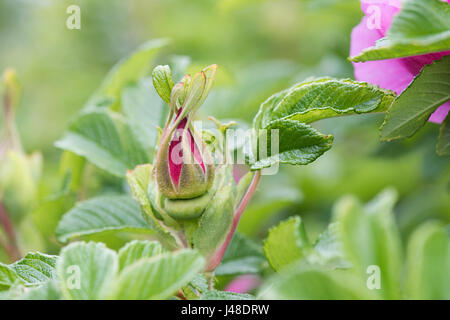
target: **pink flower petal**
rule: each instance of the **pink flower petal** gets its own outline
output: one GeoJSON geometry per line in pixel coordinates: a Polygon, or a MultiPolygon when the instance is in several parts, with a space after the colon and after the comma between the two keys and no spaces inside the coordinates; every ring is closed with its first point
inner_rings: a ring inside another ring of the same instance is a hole
{"type": "Polygon", "coordinates": [[[237,277],[233,280],[226,286],[225,291],[237,293],[247,293],[254,289],[259,285],[261,281],[259,277],[255,275],[243,275],[237,277]]]}
{"type": "Polygon", "coordinates": [[[401,0],[361,0],[361,6],[362,10],[368,18],[368,22],[367,26],[370,28],[376,28],[379,30],[383,37],[385,36],[387,31],[390,27],[392,22],[393,16],[399,12],[401,7],[401,0]],[[376,20],[379,19],[379,21],[376,20]]]}
{"type": "MultiPolygon", "coordinates": [[[[408,65],[403,59],[389,59],[385,60],[370,61],[362,63],[353,63],[354,67],[355,78],[359,81],[365,81],[393,91],[399,94],[404,90],[413,79],[414,75],[410,73],[408,65]]],[[[367,17],[364,17],[359,25],[353,29],[351,37],[351,47],[350,52],[351,56],[357,55],[364,49],[373,46],[376,40],[380,39],[382,36],[379,30],[373,29],[371,30],[367,28],[367,17]]]]}
{"type": "Polygon", "coordinates": [[[438,124],[443,122],[450,110],[450,101],[441,106],[432,114],[428,120],[431,122],[438,123],[438,124]]]}

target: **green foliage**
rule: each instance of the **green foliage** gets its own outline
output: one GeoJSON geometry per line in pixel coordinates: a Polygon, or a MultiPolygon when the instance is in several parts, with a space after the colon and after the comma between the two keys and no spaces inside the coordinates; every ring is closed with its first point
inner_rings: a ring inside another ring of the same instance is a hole
{"type": "Polygon", "coordinates": [[[428,222],[417,229],[411,236],[407,250],[408,254],[406,284],[407,282],[406,295],[409,299],[450,299],[450,276],[448,272],[450,268],[450,239],[444,228],[439,223],[433,222],[428,222]]]}
{"type": "Polygon", "coordinates": [[[131,300],[165,299],[185,285],[194,277],[196,273],[202,270],[204,265],[204,260],[198,252],[186,250],[174,253],[166,253],[153,258],[143,259],[125,268],[120,275],[115,288],[115,295],[116,299],[131,300]]]}
{"type": "MultiPolygon", "coordinates": [[[[448,99],[448,58],[425,68],[400,97],[371,85],[345,79],[352,74],[351,64],[346,60],[350,30],[361,16],[359,1],[316,0],[290,1],[228,1],[212,6],[209,0],[140,2],[137,6],[116,0],[106,3],[82,0],[84,29],[88,22],[90,32],[60,32],[65,28],[33,28],[37,21],[62,26],[67,0],[41,8],[0,2],[1,41],[8,50],[0,51],[1,60],[22,67],[18,70],[26,85],[17,118],[24,145],[15,139],[13,152],[6,152],[0,140],[0,200],[13,224],[16,240],[3,220],[0,225],[0,262],[11,260],[10,264],[0,263],[0,299],[174,299],[179,298],[212,300],[255,299],[252,295],[221,291],[235,275],[257,274],[262,283],[258,299],[450,299],[448,226],[450,207],[448,194],[449,162],[430,153],[431,140],[438,127],[430,123],[411,139],[380,144],[375,126],[378,117],[360,117],[355,115],[389,111],[381,136],[386,140],[410,136],[425,124],[431,112],[448,99]],[[213,275],[206,267],[228,232],[234,212],[254,172],[247,173],[240,185],[233,184],[231,169],[217,187],[213,201],[201,219],[181,222],[162,216],[150,201],[153,159],[157,151],[158,129],[166,121],[173,80],[180,81],[191,59],[181,56],[156,56],[169,41],[160,38],[146,43],[117,63],[56,143],[57,150],[51,143],[81,106],[111,64],[137,43],[162,32],[173,39],[170,52],[188,52],[195,62],[188,72],[216,62],[220,64],[215,85],[198,118],[209,115],[238,122],[239,127],[246,128],[260,105],[253,129],[278,129],[279,149],[270,142],[274,135],[255,132],[258,148],[245,148],[253,171],[281,163],[308,165],[301,168],[284,166],[276,176],[265,176],[243,217],[236,233],[213,275]],[[396,194],[387,190],[365,206],[358,198],[366,200],[390,184],[398,189],[399,205],[393,210],[396,194]],[[22,150],[42,149],[45,163],[40,181],[41,157],[38,152],[29,157],[22,150]],[[337,202],[329,226],[330,206],[345,193],[355,194],[337,202]],[[32,251],[16,262],[9,249],[17,241],[17,256],[32,251]],[[380,288],[371,288],[376,282],[373,266],[380,268],[380,288]],[[72,243],[61,249],[59,244],[82,238],[98,241],[72,243]],[[9,35],[23,33],[31,36],[25,42],[9,35]],[[158,68],[149,76],[155,62],[170,65],[158,68]],[[75,44],[47,50],[60,42],[75,44]],[[109,19],[98,20],[98,12],[109,19]],[[334,135],[338,142],[331,148],[334,135]],[[311,164],[326,152],[327,156],[311,164]],[[439,221],[421,223],[431,218],[439,221]]],[[[362,61],[401,57],[450,50],[449,4],[436,0],[405,0],[386,37],[351,60],[362,61]]],[[[18,106],[20,87],[10,73],[5,97],[14,109],[18,106]]],[[[441,126],[437,152],[442,155],[449,154],[449,116],[441,126]]],[[[0,114],[0,127],[11,124],[0,114]]]]}
{"type": "Polygon", "coordinates": [[[324,271],[312,269],[303,269],[297,268],[290,272],[276,277],[265,285],[258,296],[259,299],[302,300],[350,300],[369,299],[373,297],[364,289],[363,283],[356,277],[350,274],[344,273],[341,271],[324,271]]]}
{"type": "Polygon", "coordinates": [[[386,59],[420,55],[429,53],[449,50],[450,46],[450,7],[445,1],[435,0],[410,0],[403,3],[400,13],[394,17],[392,24],[387,33],[387,37],[376,42],[375,46],[363,50],[361,54],[350,58],[353,62],[362,62],[370,60],[381,60],[386,59]]]}
{"type": "Polygon", "coordinates": [[[219,276],[228,275],[251,274],[255,274],[260,273],[263,268],[266,261],[263,254],[262,248],[257,243],[238,233],[234,235],[234,236],[223,258],[221,263],[215,271],[215,275],[219,276]]]}
{"type": "Polygon", "coordinates": [[[60,259],[57,266],[57,271],[60,288],[65,299],[85,300],[90,299],[106,299],[110,293],[119,267],[118,262],[118,258],[115,252],[107,248],[104,244],[91,242],[87,243],[78,242],[69,245],[62,250],[60,259]]]}
{"type": "Polygon", "coordinates": [[[379,268],[382,275],[380,294],[387,299],[400,299],[401,252],[400,239],[398,233],[392,214],[393,206],[396,200],[396,193],[390,190],[382,193],[363,208],[355,199],[349,198],[344,198],[337,204],[335,212],[336,218],[340,231],[339,231],[344,252],[346,256],[353,266],[353,269],[363,277],[365,277],[369,266],[375,265],[379,268]]]}
{"type": "Polygon", "coordinates": [[[119,250],[118,254],[119,260],[119,269],[122,270],[126,267],[132,264],[141,259],[148,258],[159,255],[164,251],[160,243],[155,241],[155,242],[134,240],[129,242],[123,247],[119,250]]]}
{"type": "Polygon", "coordinates": [[[294,120],[308,124],[322,119],[339,116],[375,112],[382,112],[386,110],[395,98],[395,94],[387,90],[381,89],[369,84],[348,79],[341,80],[329,78],[323,78],[314,80],[307,80],[296,85],[286,90],[274,95],[264,102],[254,120],[254,127],[258,129],[267,127],[272,121],[280,119],[289,120],[294,120]]]}
{"type": "Polygon", "coordinates": [[[29,253],[22,259],[10,265],[0,264],[0,290],[10,287],[17,283],[26,286],[34,286],[42,284],[50,280],[55,278],[55,273],[54,269],[56,264],[57,258],[56,256],[47,255],[42,253],[37,252],[35,253],[29,253]]]}
{"type": "Polygon", "coordinates": [[[308,250],[309,245],[302,221],[299,216],[287,220],[281,223],[277,226],[269,230],[268,236],[264,243],[264,250],[268,260],[273,269],[277,271],[283,267],[292,263],[293,262],[302,258],[308,250]]]}
{"type": "MultiPolygon", "coordinates": [[[[53,300],[66,299],[71,300],[100,299],[166,299],[171,297],[191,281],[194,286],[199,272],[203,270],[205,262],[204,258],[194,250],[183,250],[176,252],[168,252],[162,249],[160,243],[148,241],[133,241],[120,249],[118,253],[106,247],[103,243],[86,242],[75,242],[62,249],[59,257],[45,255],[38,253],[30,253],[23,259],[12,265],[0,265],[0,291],[0,298],[13,298],[27,300],[53,300]]],[[[250,298],[245,295],[236,295],[236,298],[250,298]]],[[[201,292],[208,290],[205,286],[201,292]]]]}
{"type": "Polygon", "coordinates": [[[333,136],[322,134],[308,124],[326,118],[346,115],[377,112],[382,112],[386,110],[395,98],[395,94],[368,84],[346,79],[340,80],[329,78],[322,78],[315,80],[308,80],[273,95],[262,104],[258,113],[254,119],[253,124],[257,137],[257,145],[247,145],[246,151],[253,171],[271,166],[277,163],[286,163],[296,165],[305,165],[311,163],[332,147],[333,136]],[[278,143],[272,147],[272,139],[276,143],[278,138],[278,143]],[[265,128],[268,132],[260,131],[265,128]]]}
{"type": "Polygon", "coordinates": [[[242,294],[224,291],[210,290],[212,291],[207,291],[203,296],[202,294],[201,300],[255,300],[255,297],[249,294],[242,294]]]}
{"type": "Polygon", "coordinates": [[[54,144],[59,148],[70,151],[81,156],[85,157],[91,162],[100,168],[112,174],[122,177],[125,175],[127,169],[132,169],[138,164],[149,162],[150,157],[148,152],[134,134],[129,123],[124,119],[111,111],[103,110],[97,110],[81,114],[70,126],[68,132],[59,140],[54,144]]]}
{"type": "Polygon", "coordinates": [[[158,93],[161,98],[168,104],[170,103],[170,99],[173,86],[175,85],[173,80],[171,71],[169,66],[166,65],[164,66],[159,65],[153,70],[152,75],[153,84],[155,89],[158,93]]]}
{"type": "Polygon", "coordinates": [[[394,102],[388,112],[385,120],[381,129],[381,136],[383,140],[389,140],[409,137],[416,133],[427,121],[430,115],[440,106],[444,103],[450,100],[450,57],[446,56],[430,65],[424,67],[422,71],[394,102]]]}
{"type": "Polygon", "coordinates": [[[99,91],[99,94],[113,99],[113,103],[112,108],[115,109],[120,105],[120,97],[123,88],[129,84],[135,82],[145,75],[149,71],[150,63],[161,48],[168,44],[168,39],[156,39],[143,44],[127,57],[124,58],[115,65],[111,70],[104,81],[99,91]]]}
{"type": "Polygon", "coordinates": [[[150,201],[147,195],[152,169],[152,165],[148,164],[149,165],[143,165],[137,166],[134,170],[127,173],[127,181],[130,187],[132,196],[138,201],[143,216],[148,224],[159,236],[162,243],[169,248],[176,248],[177,246],[176,240],[170,232],[163,228],[160,221],[153,212],[150,201]]]}
{"type": "Polygon", "coordinates": [[[58,225],[55,232],[58,239],[62,242],[67,242],[68,240],[82,236],[106,232],[130,231],[141,233],[151,233],[152,231],[141,215],[139,205],[132,199],[129,196],[121,195],[115,196],[103,196],[87,200],[78,204],[63,216],[58,225]]]}
{"type": "MultiPolygon", "coordinates": [[[[388,189],[378,195],[375,199],[364,205],[352,197],[345,197],[336,204],[333,222],[325,232],[319,236],[310,255],[296,256],[290,252],[282,257],[293,257],[291,261],[267,282],[260,291],[259,297],[267,299],[399,299],[403,298],[416,299],[448,299],[448,271],[450,238],[442,226],[434,222],[424,224],[415,231],[408,242],[406,270],[403,269],[401,243],[398,230],[392,215],[393,207],[397,198],[396,193],[388,189]],[[324,264],[324,258],[334,262],[336,257],[347,262],[343,264],[324,264]]],[[[293,246],[285,238],[294,238],[298,231],[293,227],[295,220],[291,219],[283,222],[270,232],[266,244],[271,240],[280,253],[293,246]],[[285,234],[275,242],[274,232],[283,230],[285,234]]],[[[272,253],[266,250],[270,262],[272,253]]]]}

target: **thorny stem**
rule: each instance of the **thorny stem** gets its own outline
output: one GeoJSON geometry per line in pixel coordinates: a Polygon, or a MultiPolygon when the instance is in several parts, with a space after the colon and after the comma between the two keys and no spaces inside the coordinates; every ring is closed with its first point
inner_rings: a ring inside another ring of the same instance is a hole
{"type": "Polygon", "coordinates": [[[261,176],[261,170],[258,170],[254,175],[250,185],[240,203],[234,214],[231,228],[224,242],[221,247],[217,250],[209,260],[206,270],[211,271],[215,269],[219,265],[228,246],[236,230],[241,217],[250,200],[255,192],[260,180],[261,176]]]}
{"type": "Polygon", "coordinates": [[[0,222],[6,234],[9,243],[1,243],[3,244],[8,255],[11,261],[13,262],[19,259],[21,255],[16,241],[16,237],[13,226],[10,220],[7,212],[2,203],[0,201],[0,222]]]}

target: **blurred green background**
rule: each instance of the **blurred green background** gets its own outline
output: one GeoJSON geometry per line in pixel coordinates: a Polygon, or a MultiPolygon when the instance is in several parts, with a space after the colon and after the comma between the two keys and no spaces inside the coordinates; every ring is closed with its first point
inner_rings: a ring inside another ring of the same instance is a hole
{"type": "MultiPolygon", "coordinates": [[[[27,153],[41,149],[44,159],[44,171],[41,194],[44,198],[59,183],[57,175],[61,152],[53,144],[62,134],[70,121],[97,88],[113,64],[140,44],[150,39],[165,37],[172,41],[156,60],[164,63],[171,54],[189,56],[193,62],[188,69],[194,71],[213,63],[219,64],[217,80],[202,112],[220,118],[237,118],[244,122],[250,122],[263,101],[273,93],[312,76],[354,77],[352,65],[347,61],[351,30],[363,17],[358,0],[192,0],[186,1],[174,0],[0,0],[0,71],[10,66],[16,70],[23,88],[23,96],[17,117],[20,134],[27,153]],[[81,7],[81,30],[66,29],[67,7],[73,3],[81,7]]],[[[259,192],[244,216],[239,231],[256,238],[264,238],[270,226],[291,215],[298,214],[304,218],[307,231],[312,239],[326,227],[334,201],[350,192],[366,202],[388,186],[396,187],[401,198],[395,212],[403,237],[407,237],[413,228],[426,219],[437,218],[450,223],[450,168],[448,158],[438,158],[434,152],[438,125],[430,124],[411,140],[381,144],[377,135],[382,119],[380,115],[363,116],[331,119],[317,123],[322,132],[335,134],[334,147],[314,163],[305,167],[283,166],[278,175],[263,178],[259,192]]]]}

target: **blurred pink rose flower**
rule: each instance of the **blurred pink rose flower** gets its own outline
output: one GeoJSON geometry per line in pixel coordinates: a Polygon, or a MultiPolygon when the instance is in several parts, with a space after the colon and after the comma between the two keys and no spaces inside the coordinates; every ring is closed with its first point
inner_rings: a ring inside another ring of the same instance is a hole
{"type": "MultiPolygon", "coordinates": [[[[403,58],[382,60],[359,63],[353,63],[354,67],[355,78],[359,81],[363,81],[378,85],[383,88],[392,90],[399,94],[405,89],[425,65],[441,58],[446,55],[450,54],[450,51],[441,52],[417,56],[403,58]]],[[[361,0],[362,11],[366,14],[363,18],[360,24],[353,29],[351,37],[351,42],[350,55],[354,56],[360,53],[364,49],[373,46],[377,40],[386,36],[386,33],[390,27],[393,18],[401,9],[401,0],[361,0]],[[380,13],[378,22],[375,19],[377,13],[380,13]]],[[[440,123],[444,120],[450,109],[450,101],[441,106],[430,116],[429,121],[440,123]]],[[[443,0],[449,2],[450,4],[450,0],[443,0]]]]}
{"type": "Polygon", "coordinates": [[[225,291],[237,293],[247,293],[259,286],[261,282],[261,280],[258,276],[254,275],[243,275],[237,277],[233,280],[226,286],[225,291]]]}

